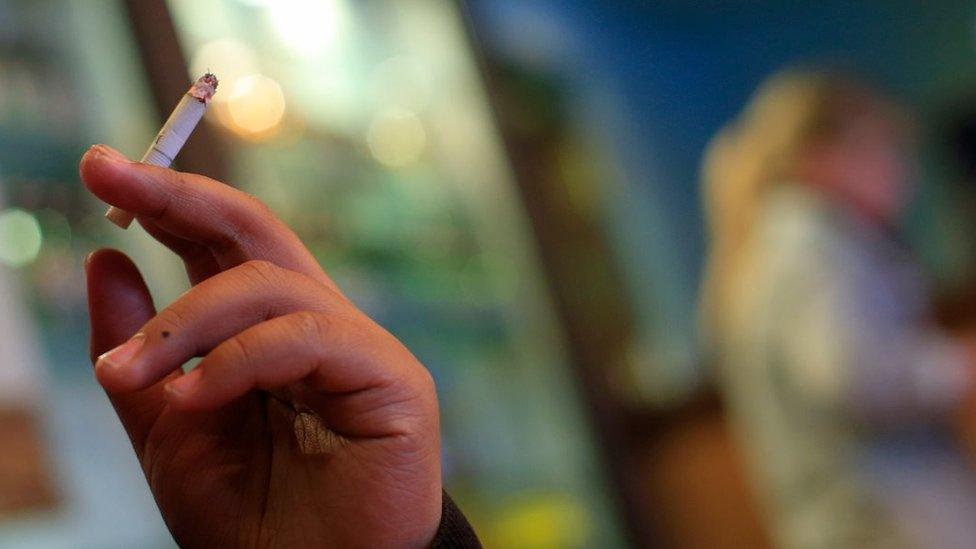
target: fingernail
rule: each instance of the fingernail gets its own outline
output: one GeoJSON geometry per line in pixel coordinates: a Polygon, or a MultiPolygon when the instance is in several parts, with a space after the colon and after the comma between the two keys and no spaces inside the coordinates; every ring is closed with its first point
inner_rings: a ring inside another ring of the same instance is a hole
{"type": "Polygon", "coordinates": [[[98,144],[93,147],[96,153],[102,155],[105,159],[116,162],[127,162],[128,158],[120,152],[113,148],[103,144],[98,144]]]}
{"type": "Polygon", "coordinates": [[[166,384],[163,388],[170,394],[178,397],[186,394],[197,382],[201,374],[201,370],[197,368],[183,375],[166,384]]]}
{"type": "Polygon", "coordinates": [[[134,336],[124,343],[98,357],[95,367],[96,369],[108,367],[114,369],[122,368],[128,363],[143,346],[146,338],[144,333],[139,333],[134,336]]]}
{"type": "Polygon", "coordinates": [[[102,145],[107,154],[115,159],[122,161],[129,161],[128,157],[119,151],[107,145],[102,145]]]}

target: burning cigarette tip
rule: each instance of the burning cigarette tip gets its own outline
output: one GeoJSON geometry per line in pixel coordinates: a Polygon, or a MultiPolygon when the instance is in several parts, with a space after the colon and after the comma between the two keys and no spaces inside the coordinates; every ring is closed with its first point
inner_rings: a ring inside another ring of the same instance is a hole
{"type": "Polygon", "coordinates": [[[208,104],[215,93],[219,83],[218,79],[213,73],[207,72],[194,83],[189,92],[191,95],[204,104],[208,104]]]}

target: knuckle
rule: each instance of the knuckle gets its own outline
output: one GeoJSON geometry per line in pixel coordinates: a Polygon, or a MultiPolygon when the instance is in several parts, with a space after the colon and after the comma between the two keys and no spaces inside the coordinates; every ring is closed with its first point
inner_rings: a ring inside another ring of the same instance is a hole
{"type": "Polygon", "coordinates": [[[157,328],[161,330],[174,330],[186,326],[190,323],[190,319],[186,315],[180,306],[171,306],[160,313],[156,318],[154,323],[157,328]]]}
{"type": "Polygon", "coordinates": [[[255,195],[246,192],[242,192],[245,204],[245,210],[252,215],[256,215],[260,217],[274,217],[271,208],[263,201],[255,195]]]}
{"type": "Polygon", "coordinates": [[[240,337],[233,337],[225,341],[225,352],[231,357],[238,361],[246,362],[251,354],[249,351],[247,346],[240,337]]]}
{"type": "Polygon", "coordinates": [[[280,278],[280,268],[268,261],[256,259],[247,261],[236,268],[245,278],[260,284],[274,284],[280,278]]]}
{"type": "Polygon", "coordinates": [[[250,239],[251,230],[247,221],[229,217],[225,214],[224,218],[219,221],[217,235],[213,237],[211,241],[207,242],[210,247],[220,252],[238,249],[246,246],[246,244],[250,239]]]}
{"type": "Polygon", "coordinates": [[[236,225],[244,227],[248,227],[274,217],[270,207],[253,194],[239,191],[240,207],[231,210],[230,217],[230,221],[236,225]]]}
{"type": "Polygon", "coordinates": [[[334,320],[326,315],[309,311],[303,311],[292,314],[292,320],[297,330],[305,341],[322,341],[329,333],[334,331],[334,320]]]}
{"type": "Polygon", "coordinates": [[[430,393],[436,395],[437,391],[437,386],[435,378],[430,371],[425,367],[421,366],[420,381],[421,389],[426,393],[430,393]]]}
{"type": "Polygon", "coordinates": [[[222,228],[211,246],[220,250],[228,250],[247,246],[248,243],[274,217],[269,207],[253,195],[240,191],[235,191],[234,207],[223,210],[219,215],[219,222],[222,228]]]}
{"type": "Polygon", "coordinates": [[[436,398],[437,391],[436,386],[436,382],[431,372],[419,362],[415,362],[416,367],[407,377],[409,389],[416,397],[423,401],[427,401],[431,398],[436,398]]]}
{"type": "Polygon", "coordinates": [[[253,354],[245,341],[242,337],[236,336],[226,340],[221,346],[222,353],[229,361],[239,363],[246,363],[251,359],[253,354]]]}

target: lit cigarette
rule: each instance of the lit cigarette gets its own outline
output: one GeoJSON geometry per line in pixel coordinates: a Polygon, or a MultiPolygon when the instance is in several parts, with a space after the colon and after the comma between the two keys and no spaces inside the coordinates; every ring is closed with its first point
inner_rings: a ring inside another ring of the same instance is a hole
{"type": "MultiPolygon", "coordinates": [[[[168,168],[171,164],[201,119],[218,86],[218,80],[212,73],[206,73],[193,84],[174,109],[141,160],[142,163],[168,168]]],[[[113,206],[106,212],[105,217],[121,228],[127,229],[135,217],[131,213],[113,206]]]]}

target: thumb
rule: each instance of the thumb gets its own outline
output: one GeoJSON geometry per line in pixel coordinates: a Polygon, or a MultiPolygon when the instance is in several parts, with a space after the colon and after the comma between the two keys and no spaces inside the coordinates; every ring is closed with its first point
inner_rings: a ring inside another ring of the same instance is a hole
{"type": "MultiPolygon", "coordinates": [[[[137,268],[127,256],[117,250],[103,249],[91,254],[86,261],[87,283],[91,332],[91,356],[93,363],[103,354],[129,340],[156,313],[151,297],[144,281],[137,268]]],[[[163,387],[160,383],[140,391],[125,393],[116,393],[109,389],[106,390],[140,458],[148,430],[164,406],[163,387]]]]}

